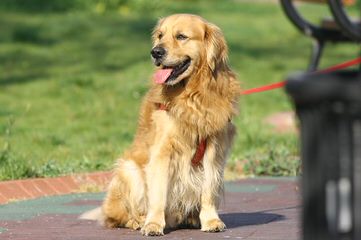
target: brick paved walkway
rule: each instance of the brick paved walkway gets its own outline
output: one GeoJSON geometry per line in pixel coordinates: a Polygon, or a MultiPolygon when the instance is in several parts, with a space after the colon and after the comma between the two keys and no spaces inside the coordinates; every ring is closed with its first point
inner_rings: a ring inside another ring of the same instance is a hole
{"type": "Polygon", "coordinates": [[[97,173],[81,174],[51,178],[28,179],[22,180],[6,181],[0,182],[0,204],[2,204],[16,200],[20,200],[31,199],[45,196],[62,195],[72,193],[86,192],[90,190],[97,190],[99,191],[104,190],[111,177],[111,172],[95,172],[97,173]]]}
{"type": "MultiPolygon", "coordinates": [[[[221,204],[220,215],[228,227],[226,231],[221,233],[204,233],[196,229],[168,230],[165,236],[159,239],[233,239],[266,240],[293,240],[300,239],[299,217],[300,207],[299,191],[297,181],[286,178],[258,178],[254,179],[247,179],[234,182],[227,182],[223,203],[221,204]]],[[[151,237],[142,237],[139,232],[126,229],[105,229],[93,221],[79,220],[78,216],[85,211],[100,205],[104,193],[75,193],[66,195],[50,196],[23,201],[18,201],[0,205],[0,239],[18,240],[33,239],[40,240],[44,239],[59,240],[69,239],[73,240],[80,239],[88,240],[97,239],[145,239],[151,237]]],[[[104,176],[110,176],[106,173],[98,175],[98,179],[93,182],[105,180],[104,176]]],[[[58,194],[60,190],[55,191],[52,184],[52,193],[48,195],[58,194]]],[[[19,187],[11,181],[10,187],[19,187]]],[[[0,185],[0,193],[3,190],[0,185]]],[[[38,187],[40,192],[42,187],[38,187]]],[[[0,184],[4,186],[4,182],[0,184]]]]}

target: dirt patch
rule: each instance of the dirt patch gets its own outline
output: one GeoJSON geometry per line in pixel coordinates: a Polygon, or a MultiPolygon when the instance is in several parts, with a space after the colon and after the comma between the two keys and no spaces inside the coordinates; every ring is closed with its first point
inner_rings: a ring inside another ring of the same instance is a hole
{"type": "Polygon", "coordinates": [[[298,129],[296,123],[295,113],[293,112],[280,112],[271,115],[265,118],[264,122],[269,125],[273,127],[274,131],[278,133],[298,133],[298,129]]]}

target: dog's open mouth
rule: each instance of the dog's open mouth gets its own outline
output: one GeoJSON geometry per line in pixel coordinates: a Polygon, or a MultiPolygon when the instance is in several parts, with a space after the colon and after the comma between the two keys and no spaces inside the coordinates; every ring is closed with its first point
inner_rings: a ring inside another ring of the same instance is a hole
{"type": "Polygon", "coordinates": [[[171,81],[174,80],[188,69],[189,65],[190,67],[191,60],[192,59],[188,58],[187,59],[180,63],[180,64],[173,66],[163,66],[163,68],[156,71],[156,72],[154,75],[154,81],[159,84],[163,84],[171,81]]]}

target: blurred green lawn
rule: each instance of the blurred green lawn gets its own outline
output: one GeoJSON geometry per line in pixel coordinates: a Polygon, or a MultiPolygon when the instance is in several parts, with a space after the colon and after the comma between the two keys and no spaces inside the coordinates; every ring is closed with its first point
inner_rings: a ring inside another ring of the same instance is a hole
{"type": "MultiPolygon", "coordinates": [[[[243,83],[244,89],[282,80],[289,74],[297,70],[304,70],[309,59],[311,41],[296,31],[282,13],[279,5],[271,2],[258,2],[234,0],[218,1],[214,0],[182,1],[161,1],[160,7],[147,12],[137,12],[125,7],[106,12],[100,4],[93,9],[58,11],[20,11],[4,9],[0,11],[0,180],[44,176],[52,176],[70,173],[111,169],[115,160],[131,142],[135,131],[140,100],[146,91],[153,67],[150,58],[150,32],[159,17],[179,12],[187,12],[199,14],[222,28],[230,47],[230,63],[243,83]]],[[[300,167],[297,134],[276,134],[263,120],[268,114],[291,110],[292,106],[282,89],[270,92],[244,96],[241,101],[241,114],[235,121],[238,133],[228,167],[236,169],[241,165],[246,175],[298,175],[300,167]]],[[[321,66],[327,66],[356,57],[358,50],[355,45],[327,47],[321,66]]],[[[326,8],[304,5],[305,12],[317,21],[317,16],[328,15],[326,8]]]]}

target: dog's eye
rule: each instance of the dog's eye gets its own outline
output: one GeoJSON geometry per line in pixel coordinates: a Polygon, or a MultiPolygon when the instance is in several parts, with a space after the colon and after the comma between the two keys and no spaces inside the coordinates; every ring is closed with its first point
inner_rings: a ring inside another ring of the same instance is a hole
{"type": "Polygon", "coordinates": [[[177,40],[185,40],[189,38],[183,34],[177,34],[176,37],[177,40]]]}
{"type": "Polygon", "coordinates": [[[163,37],[163,33],[159,33],[158,35],[158,39],[161,39],[163,37]]]}

